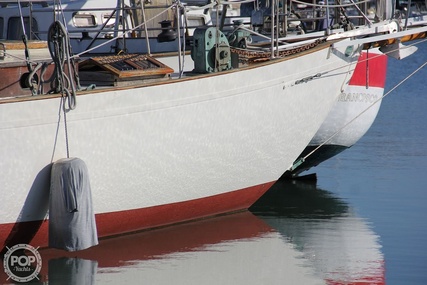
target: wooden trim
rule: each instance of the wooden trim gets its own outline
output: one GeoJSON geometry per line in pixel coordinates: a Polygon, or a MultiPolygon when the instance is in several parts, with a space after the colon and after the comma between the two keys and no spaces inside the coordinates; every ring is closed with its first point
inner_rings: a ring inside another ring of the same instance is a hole
{"type": "MultiPolygon", "coordinates": [[[[6,51],[9,50],[21,50],[25,49],[25,46],[23,42],[21,41],[12,41],[8,40],[6,41],[0,41],[0,44],[3,44],[6,49],[6,51]]],[[[38,49],[47,48],[48,46],[47,41],[28,41],[27,44],[28,49],[38,49]]]]}

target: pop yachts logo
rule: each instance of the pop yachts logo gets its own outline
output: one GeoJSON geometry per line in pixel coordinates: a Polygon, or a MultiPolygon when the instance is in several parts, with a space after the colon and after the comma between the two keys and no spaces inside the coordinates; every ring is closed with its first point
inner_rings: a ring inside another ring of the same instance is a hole
{"type": "Polygon", "coordinates": [[[35,278],[39,279],[38,275],[40,272],[42,264],[42,259],[36,248],[32,247],[31,245],[25,244],[18,244],[8,249],[7,247],[8,251],[4,256],[4,269],[9,278],[17,282],[27,282],[32,280],[35,278]]]}

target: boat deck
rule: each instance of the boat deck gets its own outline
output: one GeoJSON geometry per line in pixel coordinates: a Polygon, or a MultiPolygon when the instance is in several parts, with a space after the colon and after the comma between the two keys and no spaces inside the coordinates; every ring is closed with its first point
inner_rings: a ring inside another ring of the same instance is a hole
{"type": "MultiPolygon", "coordinates": [[[[6,67],[15,66],[26,64],[25,51],[25,46],[23,42],[15,41],[0,41],[0,68],[6,67]]],[[[51,59],[51,56],[49,52],[47,42],[45,41],[29,41],[27,44],[31,60],[36,62],[43,61],[51,59]]]]}

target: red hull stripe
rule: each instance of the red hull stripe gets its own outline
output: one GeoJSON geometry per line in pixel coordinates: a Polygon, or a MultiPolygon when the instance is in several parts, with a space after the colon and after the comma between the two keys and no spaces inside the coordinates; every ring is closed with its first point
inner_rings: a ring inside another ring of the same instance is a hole
{"type": "Polygon", "coordinates": [[[384,88],[386,79],[387,63],[387,56],[383,54],[372,53],[362,52],[361,56],[360,56],[354,72],[349,84],[356,86],[366,86],[368,82],[368,87],[379,87],[384,88]],[[369,75],[367,78],[367,74],[369,75]]]}
{"type": "MultiPolygon", "coordinates": [[[[273,182],[263,184],[223,194],[187,201],[152,207],[99,214],[96,215],[96,219],[98,234],[99,238],[107,237],[140,230],[163,226],[221,214],[247,209],[272,186],[273,182]]],[[[22,243],[30,244],[36,247],[46,247],[48,244],[48,221],[34,221],[32,222],[27,222],[4,224],[0,225],[0,243],[2,246],[2,254],[6,251],[6,246],[10,248],[14,245],[22,243]]]]}

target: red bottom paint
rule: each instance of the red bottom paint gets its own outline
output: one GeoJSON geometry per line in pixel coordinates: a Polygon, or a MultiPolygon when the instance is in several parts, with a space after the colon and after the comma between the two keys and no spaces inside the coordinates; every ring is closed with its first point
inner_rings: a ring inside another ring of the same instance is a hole
{"type": "MultiPolygon", "coordinates": [[[[123,234],[135,231],[158,227],[202,218],[237,211],[247,209],[272,186],[274,182],[271,182],[223,194],[182,202],[145,208],[97,214],[96,219],[98,235],[100,238],[123,234]]],[[[17,244],[29,244],[35,247],[48,247],[48,220],[43,221],[36,221],[5,224],[0,225],[0,244],[2,244],[2,255],[11,247],[17,244]]]]}

